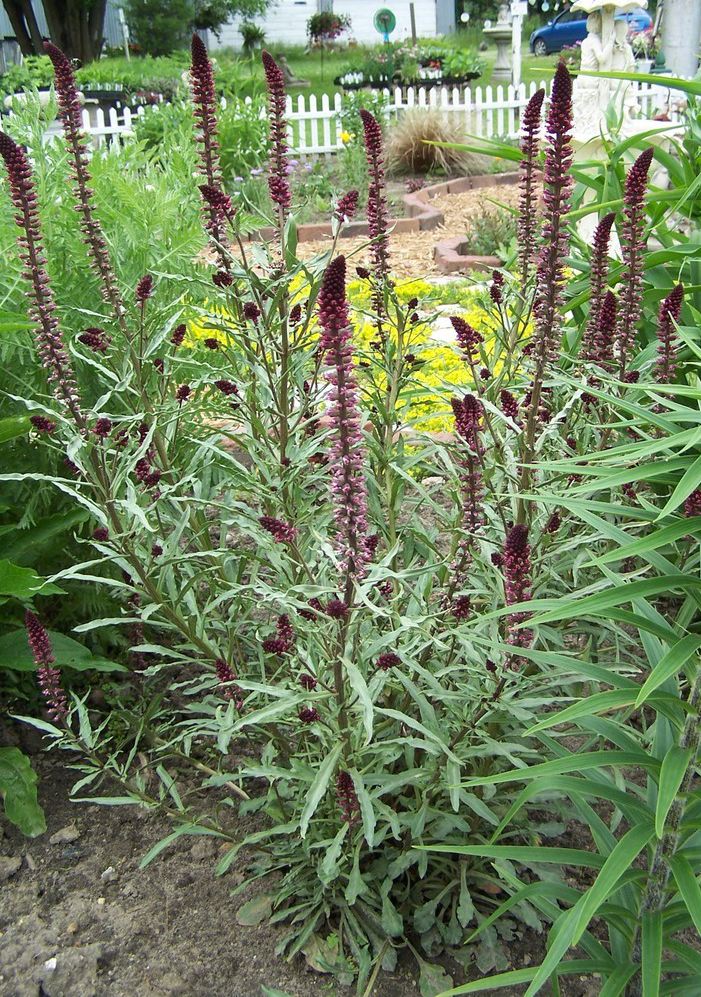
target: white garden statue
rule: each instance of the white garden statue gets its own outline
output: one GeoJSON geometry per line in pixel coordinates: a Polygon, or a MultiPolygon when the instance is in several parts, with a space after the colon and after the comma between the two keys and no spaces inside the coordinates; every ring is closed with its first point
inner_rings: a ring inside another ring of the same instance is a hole
{"type": "MultiPolygon", "coordinates": [[[[615,11],[635,4],[622,2],[615,3],[610,0],[577,0],[572,8],[590,11],[587,21],[588,33],[581,46],[581,70],[591,72],[635,72],[635,61],[632,49],[627,39],[627,23],[623,20],[615,20],[615,11]]],[[[607,111],[612,104],[621,123],[622,135],[632,134],[637,128],[630,126],[637,107],[631,84],[624,81],[604,79],[581,75],[575,81],[573,95],[575,128],[574,135],[576,142],[583,144],[599,138],[607,131],[606,123],[607,111]]],[[[646,0],[638,0],[636,6],[646,6],[646,0]]]]}

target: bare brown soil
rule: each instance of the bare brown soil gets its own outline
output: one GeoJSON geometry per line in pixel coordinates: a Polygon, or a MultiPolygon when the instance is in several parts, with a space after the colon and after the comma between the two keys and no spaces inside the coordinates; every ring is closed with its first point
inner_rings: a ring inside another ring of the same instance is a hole
{"type": "MultiPolygon", "coordinates": [[[[235,867],[226,877],[213,875],[220,845],[213,839],[183,837],[142,871],[138,864],[149,849],[172,829],[164,817],[134,808],[71,803],[68,792],[77,775],[64,767],[67,758],[37,753],[32,762],[40,777],[40,800],[47,814],[47,832],[37,839],[26,839],[9,823],[0,824],[0,870],[7,869],[7,859],[20,859],[20,867],[0,884],[0,994],[4,997],[263,997],[263,986],[282,992],[285,997],[351,997],[356,991],[338,986],[331,977],[311,972],[301,957],[290,964],[276,956],[275,949],[284,929],[270,926],[244,927],[237,924],[236,911],[253,893],[230,896],[244,874],[235,867]]],[[[406,959],[394,974],[384,974],[373,989],[373,997],[419,997],[414,962],[406,959]]],[[[543,938],[526,931],[511,947],[512,968],[533,964],[543,956],[543,938]]],[[[596,997],[590,981],[567,982],[562,992],[569,997],[596,997]]],[[[498,997],[517,997],[525,991],[524,986],[491,991],[498,997]]],[[[466,978],[454,964],[450,968],[457,983],[466,978]]]]}

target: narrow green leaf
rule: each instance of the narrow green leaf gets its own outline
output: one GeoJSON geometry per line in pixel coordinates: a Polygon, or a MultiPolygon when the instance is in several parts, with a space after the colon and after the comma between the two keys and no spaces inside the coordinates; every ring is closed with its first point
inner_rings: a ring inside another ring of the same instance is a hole
{"type": "Polygon", "coordinates": [[[680,671],[701,646],[701,637],[690,635],[678,641],[659,661],[643,684],[635,701],[635,706],[639,707],[648,699],[650,695],[670,677],[680,671]]]}
{"type": "Polygon", "coordinates": [[[342,744],[337,744],[327,756],[319,768],[314,780],[308,791],[307,798],[300,820],[300,836],[304,838],[311,820],[321,800],[326,792],[342,750],[342,744]]]}
{"type": "Polygon", "coordinates": [[[659,775],[658,794],[655,818],[655,830],[658,838],[662,837],[668,813],[677,795],[693,756],[693,749],[685,749],[678,745],[672,745],[667,752],[663,761],[659,775]]]}
{"type": "Polygon", "coordinates": [[[641,555],[676,541],[701,529],[701,517],[697,516],[676,522],[662,529],[654,531],[650,534],[628,544],[623,544],[617,549],[596,559],[596,563],[605,564],[617,561],[624,558],[641,555]]]}
{"type": "Polygon", "coordinates": [[[585,716],[592,716],[599,713],[632,705],[635,701],[635,691],[617,690],[593,694],[557,713],[552,715],[525,731],[526,736],[530,736],[539,731],[585,716]]]}
{"type": "MultiPolygon", "coordinates": [[[[558,607],[535,616],[529,621],[529,625],[571,619],[587,615],[593,616],[606,615],[603,611],[633,601],[638,598],[665,593],[679,589],[685,590],[701,587],[701,579],[689,575],[673,574],[662,577],[657,577],[634,582],[626,582],[596,594],[573,600],[568,599],[560,601],[558,607]]],[[[528,603],[518,604],[526,608],[528,603]]]]}
{"type": "Polygon", "coordinates": [[[634,975],[637,967],[628,965],[623,966],[619,966],[606,978],[598,997],[621,997],[625,992],[627,984],[634,975]]]}
{"type": "Polygon", "coordinates": [[[653,828],[649,826],[633,827],[622,837],[601,867],[595,882],[583,895],[573,908],[558,921],[557,929],[550,932],[550,946],[547,954],[526,992],[525,997],[534,997],[557,968],[568,949],[577,943],[604,901],[615,889],[619,879],[630,867],[637,856],[653,835],[653,828]]]}
{"type": "Polygon", "coordinates": [[[564,758],[554,759],[544,763],[469,780],[463,785],[467,788],[515,781],[527,781],[532,779],[571,772],[580,772],[593,768],[612,766],[639,766],[656,771],[661,763],[645,752],[603,751],[604,750],[580,755],[569,755],[564,758]]]}
{"type": "MultiPolygon", "coordinates": [[[[533,979],[537,971],[537,966],[526,969],[514,970],[462,985],[439,995],[439,997],[456,997],[460,995],[487,992],[509,986],[515,986],[526,983],[533,979]]],[[[561,963],[556,970],[557,976],[592,974],[605,972],[612,968],[607,964],[603,964],[593,960],[582,959],[561,963]]]]}
{"type": "Polygon", "coordinates": [[[684,902],[698,933],[701,933],[701,888],[690,864],[683,854],[679,853],[672,858],[670,863],[674,877],[684,902]]]}
{"type": "Polygon", "coordinates": [[[663,929],[662,911],[643,912],[642,921],[642,964],[641,973],[642,977],[643,997],[658,997],[659,993],[662,971],[663,929]]]}
{"type": "Polygon", "coordinates": [[[0,444],[20,436],[27,434],[31,428],[31,424],[28,416],[17,416],[0,419],[0,444]]]}
{"type": "Polygon", "coordinates": [[[677,509],[701,483],[701,455],[691,464],[678,483],[668,501],[658,516],[658,520],[666,517],[671,512],[677,509]]]}
{"type": "Polygon", "coordinates": [[[491,859],[528,863],[562,864],[597,868],[601,868],[605,861],[604,857],[595,852],[559,847],[504,845],[477,845],[469,846],[449,845],[413,846],[418,850],[473,856],[491,859]]]}
{"type": "MultiPolygon", "coordinates": [[[[144,868],[164,850],[182,836],[205,836],[224,837],[224,835],[219,834],[215,831],[193,824],[185,824],[180,826],[175,830],[155,844],[146,854],[139,863],[139,868],[144,868]]],[[[123,803],[136,803],[139,801],[128,798],[124,798],[123,803]]],[[[99,800],[93,800],[92,802],[102,802],[99,800]]]]}
{"type": "Polygon", "coordinates": [[[364,728],[365,728],[365,744],[369,744],[372,739],[373,731],[373,718],[374,708],[366,682],[357,666],[350,659],[344,658],[343,663],[344,670],[349,680],[351,687],[356,694],[362,711],[364,728]]]}

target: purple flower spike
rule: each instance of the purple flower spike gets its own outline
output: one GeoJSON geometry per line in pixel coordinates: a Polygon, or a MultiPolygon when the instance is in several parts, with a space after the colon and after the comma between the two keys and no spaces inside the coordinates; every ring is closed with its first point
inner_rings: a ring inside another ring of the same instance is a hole
{"type": "Polygon", "coordinates": [[[359,192],[356,190],[351,190],[342,196],[337,203],[333,216],[341,222],[350,222],[353,218],[357,210],[359,197],[359,192]]]}
{"type": "Polygon", "coordinates": [[[92,268],[101,280],[103,297],[110,303],[119,319],[124,317],[124,306],[100,225],[94,214],[88,164],[87,139],[82,129],[82,107],[73,69],[70,61],[60,49],[50,42],[44,42],[44,49],[53,64],[57,100],[64,133],[69,149],[73,182],[84,242],[92,259],[92,268]]]}
{"type": "Polygon", "coordinates": [[[236,674],[230,665],[222,657],[215,660],[215,667],[220,686],[220,690],[223,697],[234,702],[236,709],[240,711],[243,705],[242,693],[239,687],[235,684],[236,680],[236,674]]]}
{"type": "Polygon", "coordinates": [[[400,665],[401,661],[400,657],[394,652],[384,652],[378,656],[377,663],[378,670],[388,671],[393,667],[400,665]]]}
{"type": "Polygon", "coordinates": [[[519,403],[515,396],[509,391],[503,388],[500,394],[500,401],[502,410],[506,416],[514,422],[517,422],[519,414],[519,403]]]}
{"type": "Polygon", "coordinates": [[[615,213],[609,213],[599,223],[594,234],[590,268],[590,280],[591,300],[587,326],[583,339],[582,348],[584,359],[595,362],[597,351],[595,343],[599,329],[599,317],[606,293],[609,264],[609,247],[612,228],[615,220],[615,213]]]}
{"type": "Polygon", "coordinates": [[[39,221],[37,200],[31,167],[25,150],[0,131],[0,155],[4,160],[8,175],[11,199],[16,210],[15,220],[21,232],[18,240],[24,265],[24,277],[30,283],[31,317],[36,323],[35,339],[38,353],[56,400],[70,411],[79,429],[84,430],[84,418],[80,409],[77,385],[69,356],[65,348],[57,316],[57,310],[47,271],[39,221]]]}
{"type": "Polygon", "coordinates": [[[340,771],[337,776],[336,783],[336,789],[337,801],[343,817],[344,822],[352,826],[358,819],[360,812],[360,805],[351,775],[345,771],[340,771]]]}
{"type": "MultiPolygon", "coordinates": [[[[484,447],[480,438],[484,409],[481,401],[473,395],[468,395],[461,399],[455,398],[451,399],[457,433],[464,445],[460,453],[462,496],[463,505],[462,514],[462,528],[468,534],[459,544],[459,555],[466,555],[472,542],[471,534],[477,531],[483,524],[483,516],[482,501],[484,493],[482,469],[482,459],[484,452],[484,447]]],[[[465,559],[459,556],[456,562],[456,566],[465,559]]]]}
{"type": "Polygon", "coordinates": [[[262,644],[263,649],[266,653],[280,655],[284,654],[290,651],[294,645],[294,633],[288,616],[284,614],[279,616],[276,625],[276,636],[264,640],[262,644]]]}
{"type": "Polygon", "coordinates": [[[290,543],[294,541],[297,535],[296,528],[291,524],[275,518],[271,516],[263,515],[259,520],[260,525],[269,533],[273,536],[274,540],[278,543],[290,543]]]}
{"type": "MultiPolygon", "coordinates": [[[[503,551],[503,564],[506,605],[512,605],[529,600],[531,596],[531,575],[530,546],[528,540],[528,528],[522,524],[516,524],[509,532],[506,538],[503,551]]],[[[518,612],[508,616],[508,642],[520,647],[529,647],[533,636],[531,631],[517,628],[519,624],[528,618],[526,613],[518,612]]]]}
{"type": "Polygon", "coordinates": [[[135,296],[137,303],[143,306],[148,299],[153,295],[153,277],[147,273],[139,280],[135,292],[135,296]]]}
{"type": "Polygon", "coordinates": [[[684,512],[686,517],[689,518],[697,516],[701,516],[701,489],[696,489],[686,498],[684,505],[684,512]]]}
{"type": "Polygon", "coordinates": [[[352,352],[350,320],[345,288],[346,258],[340,255],[330,263],[324,276],[318,299],[319,322],[322,328],[320,347],[328,367],[326,379],[331,387],[331,403],[328,414],[333,430],[333,442],[330,457],[332,472],[331,490],[337,529],[336,548],[348,577],[362,578],[371,555],[368,547],[367,494],[365,479],[361,419],[352,352]]]}
{"type": "Polygon", "coordinates": [[[678,345],[676,333],[676,325],[679,321],[685,288],[679,283],[662,302],[659,311],[657,332],[658,344],[658,353],[654,373],[655,379],[664,383],[669,383],[674,380],[676,373],[676,352],[678,345]]]}
{"type": "MultiPolygon", "coordinates": [[[[216,94],[212,67],[203,40],[195,33],[192,38],[190,76],[192,97],[200,157],[200,172],[204,180],[204,186],[213,191],[222,191],[222,178],[217,137],[216,106],[216,94]]],[[[226,246],[225,231],[225,214],[220,205],[213,203],[203,196],[205,211],[205,225],[224,269],[228,269],[228,260],[221,247],[226,246]]]]}
{"type": "Polygon", "coordinates": [[[54,433],[57,427],[57,423],[54,421],[40,415],[30,416],[30,423],[37,432],[41,434],[50,435],[54,433]]]}
{"type": "Polygon", "coordinates": [[[538,155],[542,108],[546,92],[542,89],[537,91],[530,100],[524,111],[521,122],[522,139],[521,143],[519,215],[518,220],[519,268],[524,291],[529,278],[531,265],[536,253],[537,208],[538,198],[536,186],[536,160],[538,155]]]}
{"type": "Polygon", "coordinates": [[[478,349],[483,340],[483,336],[461,317],[455,316],[451,316],[450,321],[453,326],[458,344],[462,350],[465,361],[472,367],[478,360],[478,349]]]}
{"type": "Polygon", "coordinates": [[[26,611],[25,616],[25,624],[28,641],[36,664],[38,668],[37,675],[39,685],[50,715],[53,720],[59,721],[65,718],[68,711],[67,700],[60,681],[60,671],[53,667],[55,659],[48,634],[37,618],[31,611],[26,611]]]}
{"type": "Polygon", "coordinates": [[[282,71],[268,51],[264,50],[261,55],[268,92],[268,107],[269,111],[271,154],[268,183],[271,200],[278,205],[283,218],[291,203],[291,193],[287,171],[287,125],[285,117],[286,105],[285,83],[282,71]]]}
{"type": "Polygon", "coordinates": [[[653,156],[653,147],[648,147],[635,161],[626,178],[624,193],[624,222],[622,228],[622,243],[624,270],[621,281],[622,291],[616,338],[620,371],[619,376],[623,379],[636,334],[636,328],[642,312],[643,258],[645,247],[644,233],[645,217],[645,199],[649,171],[653,156]]]}
{"type": "Polygon", "coordinates": [[[572,79],[564,63],[560,62],[555,73],[546,129],[548,142],[545,161],[543,198],[545,207],[543,243],[537,263],[534,311],[536,329],[533,342],[537,362],[541,367],[556,356],[561,336],[561,319],[560,310],[565,282],[565,261],[569,251],[569,238],[566,219],[573,182],[569,172],[573,158],[571,143],[572,119],[572,79]]]}
{"type": "MultiPolygon", "coordinates": [[[[386,196],[382,132],[379,122],[368,110],[361,109],[359,113],[363,124],[366,155],[368,167],[369,181],[367,209],[369,233],[372,240],[371,253],[374,265],[376,279],[382,283],[389,275],[389,241],[388,232],[389,214],[386,196]]],[[[376,304],[377,311],[381,310],[381,301],[379,295],[376,304]]]]}

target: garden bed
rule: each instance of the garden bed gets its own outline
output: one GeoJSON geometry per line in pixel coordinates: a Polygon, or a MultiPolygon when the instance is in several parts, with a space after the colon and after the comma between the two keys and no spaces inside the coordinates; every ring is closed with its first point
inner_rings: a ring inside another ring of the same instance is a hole
{"type": "MultiPolygon", "coordinates": [[[[75,778],[58,758],[37,752],[32,761],[40,776],[40,798],[47,816],[47,833],[34,840],[25,838],[11,825],[0,839],[0,870],[10,858],[21,859],[21,867],[2,884],[4,902],[0,915],[3,955],[0,965],[0,991],[10,997],[135,997],[263,997],[263,986],[280,991],[286,997],[325,997],[352,992],[330,989],[330,976],[312,971],[302,956],[290,964],[276,956],[275,949],[285,928],[236,924],[236,911],[256,893],[251,889],[232,899],[231,886],[240,884],[245,860],[226,877],[215,877],[213,869],[219,855],[217,843],[209,838],[182,838],[146,869],[138,868],[142,857],[172,829],[166,818],[127,806],[115,811],[104,806],[71,804],[67,796],[75,778]],[[228,911],[224,923],[214,912],[228,911]]],[[[373,990],[373,997],[406,997],[419,993],[412,959],[390,974],[382,974],[373,990]]],[[[527,929],[509,945],[513,968],[533,965],[543,954],[542,938],[527,929]]],[[[584,985],[566,983],[562,993],[571,997],[595,997],[584,985]]],[[[520,997],[523,987],[508,987],[497,991],[503,997],[520,997]]],[[[455,979],[479,978],[476,969],[467,977],[452,963],[455,979]]],[[[25,750],[36,739],[24,732],[25,750]]]]}
{"type": "MultiPolygon", "coordinates": [[[[396,217],[389,220],[393,228],[395,247],[400,236],[426,232],[452,225],[453,211],[443,201],[479,190],[484,191],[487,198],[496,198],[501,192],[500,188],[511,187],[518,182],[518,174],[513,172],[451,179],[446,180],[407,194],[403,198],[406,217],[396,217]],[[446,223],[446,213],[452,221],[446,223]]],[[[324,239],[333,240],[332,225],[328,222],[299,224],[297,231],[298,243],[316,243],[324,239]]],[[[341,232],[341,239],[369,238],[368,220],[359,220],[345,225],[341,232]]],[[[264,227],[248,235],[251,241],[266,241],[274,237],[275,231],[272,227],[264,227]]],[[[472,209],[485,198],[471,198],[465,202],[455,202],[459,213],[466,203],[472,209]]]]}
{"type": "MultiPolygon", "coordinates": [[[[457,234],[466,232],[470,219],[483,209],[486,202],[493,201],[514,207],[518,199],[518,189],[514,184],[515,173],[484,177],[476,177],[444,182],[406,196],[410,212],[417,211],[413,217],[398,220],[392,238],[392,271],[397,277],[414,278],[442,273],[434,254],[437,244],[457,234]]],[[[366,233],[350,233],[344,250],[355,265],[368,260],[366,233]]],[[[321,232],[309,241],[300,239],[300,253],[307,259],[329,249],[331,242],[330,230],[321,232]]],[[[319,231],[322,226],[311,226],[319,231]]]]}

